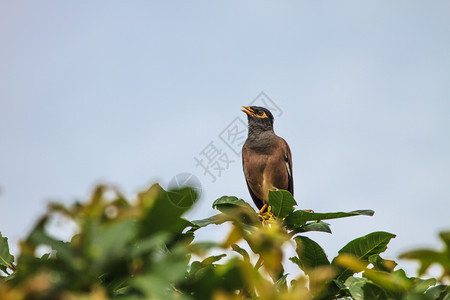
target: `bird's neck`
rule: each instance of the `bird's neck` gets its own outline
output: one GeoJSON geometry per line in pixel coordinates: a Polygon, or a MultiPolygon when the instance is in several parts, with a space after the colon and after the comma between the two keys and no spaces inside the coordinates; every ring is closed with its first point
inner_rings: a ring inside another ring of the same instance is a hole
{"type": "Polygon", "coordinates": [[[246,142],[249,148],[255,151],[260,152],[264,152],[270,151],[271,147],[271,146],[275,140],[276,136],[273,130],[274,129],[261,131],[253,130],[249,129],[249,132],[248,137],[246,142]]]}

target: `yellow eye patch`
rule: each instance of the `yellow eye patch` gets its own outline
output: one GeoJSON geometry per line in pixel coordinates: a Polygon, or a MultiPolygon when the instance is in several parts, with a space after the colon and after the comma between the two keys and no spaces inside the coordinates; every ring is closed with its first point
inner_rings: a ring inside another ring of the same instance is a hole
{"type": "Polygon", "coordinates": [[[262,114],[258,114],[256,115],[255,113],[255,117],[256,116],[259,118],[267,118],[267,116],[265,112],[262,112],[262,114]]]}

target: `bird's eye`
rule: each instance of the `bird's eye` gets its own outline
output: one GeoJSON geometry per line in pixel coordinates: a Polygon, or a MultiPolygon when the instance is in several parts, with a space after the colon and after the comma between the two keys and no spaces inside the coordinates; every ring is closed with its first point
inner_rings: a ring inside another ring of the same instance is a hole
{"type": "Polygon", "coordinates": [[[258,117],[261,118],[267,118],[267,116],[265,112],[263,111],[262,111],[258,113],[258,117]]]}

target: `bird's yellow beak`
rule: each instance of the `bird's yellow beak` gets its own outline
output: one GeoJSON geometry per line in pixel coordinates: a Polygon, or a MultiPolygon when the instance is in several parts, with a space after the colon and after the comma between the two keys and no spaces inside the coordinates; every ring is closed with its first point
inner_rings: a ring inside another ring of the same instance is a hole
{"type": "Polygon", "coordinates": [[[247,106],[242,106],[243,109],[240,110],[250,116],[254,116],[255,114],[254,115],[254,111],[251,107],[247,106]]]}

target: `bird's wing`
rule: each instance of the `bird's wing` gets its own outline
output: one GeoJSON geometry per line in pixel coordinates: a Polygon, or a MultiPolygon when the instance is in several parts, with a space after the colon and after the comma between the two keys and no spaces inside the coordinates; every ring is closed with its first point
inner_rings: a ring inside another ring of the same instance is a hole
{"type": "MultiPolygon", "coordinates": [[[[264,206],[264,201],[258,197],[252,189],[252,185],[249,182],[249,178],[253,178],[256,174],[249,169],[255,169],[254,166],[255,160],[254,162],[254,157],[251,157],[248,152],[248,148],[244,145],[243,149],[242,150],[242,159],[244,175],[245,177],[247,186],[250,194],[256,206],[260,209],[264,206]]],[[[254,180],[258,181],[255,177],[254,180]]]]}
{"type": "Polygon", "coordinates": [[[265,205],[264,204],[263,200],[262,200],[256,196],[249,185],[248,181],[246,179],[247,186],[250,194],[255,204],[258,208],[259,209],[263,209],[261,208],[265,205]]]}
{"type": "Polygon", "coordinates": [[[286,168],[288,175],[288,186],[287,190],[293,195],[294,194],[293,177],[292,161],[292,157],[291,152],[289,146],[285,140],[283,139],[285,149],[284,154],[284,160],[286,167],[286,168]]]}

